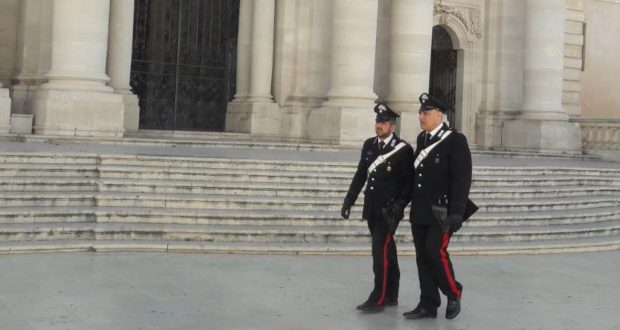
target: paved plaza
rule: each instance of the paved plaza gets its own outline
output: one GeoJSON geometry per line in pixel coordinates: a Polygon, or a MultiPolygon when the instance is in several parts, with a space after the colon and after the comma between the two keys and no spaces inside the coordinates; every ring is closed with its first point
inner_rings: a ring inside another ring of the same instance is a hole
{"type": "Polygon", "coordinates": [[[335,329],[620,329],[620,284],[617,279],[620,271],[620,251],[594,253],[496,256],[459,256],[454,258],[457,276],[464,284],[463,311],[454,321],[444,319],[445,300],[437,320],[406,321],[401,315],[416,305],[418,292],[414,257],[400,257],[402,274],[400,304],[379,314],[365,315],[356,311],[355,306],[366,298],[371,282],[370,256],[221,255],[209,254],[126,253],[76,253],[0,255],[0,330],[60,329],[335,329]]]}

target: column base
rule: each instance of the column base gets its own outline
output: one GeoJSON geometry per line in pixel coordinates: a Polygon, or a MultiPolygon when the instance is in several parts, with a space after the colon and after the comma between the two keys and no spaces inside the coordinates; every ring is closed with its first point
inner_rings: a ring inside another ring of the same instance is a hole
{"type": "Polygon", "coordinates": [[[12,104],[11,105],[11,113],[16,114],[32,114],[32,97],[33,93],[37,90],[38,86],[28,86],[30,85],[19,84],[11,87],[12,104]]]}
{"type": "Polygon", "coordinates": [[[398,124],[397,132],[400,137],[409,143],[415,146],[417,137],[422,130],[419,123],[419,116],[418,112],[410,111],[405,111],[400,113],[400,118],[398,124]]]}
{"type": "Polygon", "coordinates": [[[509,148],[524,149],[543,152],[566,152],[578,154],[582,154],[582,148],[581,131],[578,123],[573,123],[565,121],[551,121],[518,119],[514,120],[505,121],[502,133],[502,138],[503,146],[509,148]]]}
{"type": "Polygon", "coordinates": [[[33,115],[29,114],[16,114],[11,114],[10,133],[15,134],[32,134],[33,115]]]}
{"type": "Polygon", "coordinates": [[[5,134],[9,133],[10,129],[11,104],[11,100],[9,94],[9,90],[5,88],[1,88],[0,84],[0,134],[5,134]]]}
{"type": "Polygon", "coordinates": [[[331,143],[335,144],[359,147],[364,140],[374,135],[374,122],[375,114],[366,106],[364,107],[323,107],[314,109],[310,111],[307,119],[306,132],[307,139],[313,142],[324,143],[331,143]]]}
{"type": "Polygon", "coordinates": [[[124,130],[124,105],[121,95],[112,93],[93,91],[70,91],[49,89],[42,86],[37,93],[34,103],[34,127],[35,134],[48,135],[93,136],[103,136],[122,137],[124,130]]]}
{"type": "Polygon", "coordinates": [[[305,134],[308,116],[311,111],[321,106],[325,99],[316,97],[300,97],[289,97],[286,102],[281,108],[281,126],[280,131],[282,136],[297,139],[301,139],[305,138],[305,134]]]}
{"type": "Polygon", "coordinates": [[[225,130],[228,132],[247,133],[259,135],[280,135],[281,114],[279,110],[279,105],[275,103],[263,102],[256,103],[254,102],[230,102],[227,109],[225,130]]]}
{"type": "Polygon", "coordinates": [[[487,148],[500,147],[502,146],[502,131],[503,121],[507,119],[491,113],[476,113],[475,136],[475,144],[479,146],[487,148]]]}
{"type": "Polygon", "coordinates": [[[139,105],[139,100],[136,94],[130,93],[124,93],[119,95],[121,95],[124,106],[124,129],[125,133],[136,133],[139,129],[139,114],[140,110],[139,105]]]}
{"type": "Polygon", "coordinates": [[[306,118],[308,117],[308,113],[312,110],[312,107],[298,106],[284,106],[281,110],[281,118],[280,131],[282,136],[301,139],[305,137],[306,118]]]}

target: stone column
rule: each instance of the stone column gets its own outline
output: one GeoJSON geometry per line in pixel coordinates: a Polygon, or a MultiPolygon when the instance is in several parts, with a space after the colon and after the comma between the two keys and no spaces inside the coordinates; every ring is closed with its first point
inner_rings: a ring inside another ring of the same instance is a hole
{"type": "Polygon", "coordinates": [[[476,116],[475,143],[480,146],[489,147],[500,147],[502,143],[502,131],[503,121],[511,119],[521,109],[523,80],[524,41],[525,21],[524,17],[525,9],[525,3],[521,1],[514,1],[492,0],[487,7],[486,14],[488,28],[485,39],[485,50],[488,55],[485,61],[482,83],[482,103],[476,116]]]}
{"type": "Polygon", "coordinates": [[[390,107],[401,114],[400,125],[400,136],[409,141],[414,141],[420,129],[418,124],[419,94],[428,91],[430,72],[430,62],[432,42],[433,18],[433,0],[420,0],[416,1],[404,0],[392,0],[391,5],[390,30],[389,94],[387,101],[390,107]]]}
{"type": "Polygon", "coordinates": [[[525,42],[523,100],[521,112],[517,115],[516,120],[506,122],[502,133],[504,146],[541,150],[546,151],[562,150],[581,152],[581,136],[578,124],[568,122],[568,117],[562,106],[562,92],[564,53],[565,0],[525,0],[525,42]]]}
{"type": "Polygon", "coordinates": [[[13,78],[14,83],[11,87],[12,97],[13,95],[12,113],[17,114],[32,114],[32,109],[30,98],[33,90],[37,89],[37,82],[34,76],[38,68],[38,64],[40,48],[40,10],[41,4],[36,0],[22,0],[20,3],[20,14],[17,38],[15,74],[13,78]]]}
{"type": "Polygon", "coordinates": [[[9,133],[10,129],[11,105],[11,100],[9,94],[9,90],[3,87],[2,83],[0,81],[0,134],[4,134],[9,133]]]}
{"type": "Polygon", "coordinates": [[[0,22],[2,22],[0,29],[0,96],[0,134],[8,133],[10,129],[11,103],[11,99],[9,95],[9,89],[3,86],[11,86],[12,75],[15,65],[15,55],[14,51],[16,47],[19,27],[19,15],[21,3],[17,1],[2,1],[0,4],[0,22]]]}
{"type": "Polygon", "coordinates": [[[122,95],[124,106],[124,128],[126,133],[133,132],[137,132],[139,127],[139,108],[138,97],[131,91],[130,83],[133,40],[134,2],[125,0],[111,0],[110,8],[108,54],[107,71],[110,77],[110,81],[108,85],[113,88],[115,93],[122,95]]]}
{"type": "Polygon", "coordinates": [[[250,84],[250,65],[252,49],[252,20],[253,0],[240,0],[239,25],[238,30],[237,51],[236,84],[236,92],[234,98],[234,102],[240,102],[245,100],[249,94],[250,84]]]}
{"type": "Polygon", "coordinates": [[[373,135],[374,101],[377,97],[373,90],[378,6],[377,0],[340,0],[332,2],[333,19],[332,24],[331,86],[328,96],[328,100],[318,109],[313,110],[309,115],[307,129],[307,135],[311,140],[326,141],[349,145],[357,145],[366,138],[373,135]]]}
{"type": "MultiPolygon", "coordinates": [[[[247,38],[247,24],[248,11],[251,11],[252,22],[251,35],[249,78],[249,88],[247,98],[243,99],[245,90],[240,90],[241,94],[237,95],[239,102],[230,103],[227,111],[226,126],[226,131],[241,132],[262,135],[274,135],[279,133],[280,115],[278,105],[273,100],[271,89],[273,66],[274,32],[275,16],[275,0],[241,1],[239,31],[247,38]]],[[[248,60],[247,56],[243,56],[241,60],[243,65],[248,60]]],[[[241,82],[241,87],[245,88],[247,82],[241,82]]],[[[242,49],[243,55],[247,54],[247,50],[242,49]]],[[[239,47],[246,44],[238,44],[239,47]]],[[[243,70],[247,70],[244,65],[243,70]]]]}
{"type": "Polygon", "coordinates": [[[108,30],[110,7],[110,0],[55,0],[53,6],[52,43],[51,68],[47,75],[48,82],[39,89],[34,106],[35,124],[34,128],[36,134],[119,136],[123,135],[124,109],[121,95],[113,93],[113,89],[105,85],[110,80],[106,74],[106,63],[108,43],[108,30]]]}

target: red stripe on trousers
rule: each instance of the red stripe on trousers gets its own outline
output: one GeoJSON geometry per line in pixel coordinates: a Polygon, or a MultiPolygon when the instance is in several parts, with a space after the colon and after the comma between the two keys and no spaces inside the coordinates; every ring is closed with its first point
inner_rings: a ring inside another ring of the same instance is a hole
{"type": "Polygon", "coordinates": [[[382,289],[380,297],[378,301],[377,302],[378,305],[383,305],[385,301],[386,292],[387,284],[387,277],[388,267],[389,265],[387,251],[388,245],[392,239],[392,235],[388,234],[386,238],[386,240],[384,244],[383,257],[384,258],[383,263],[384,268],[383,271],[383,278],[382,289]]]}
{"type": "Polygon", "coordinates": [[[456,295],[457,299],[461,299],[461,292],[458,288],[450,270],[446,253],[447,248],[449,241],[449,234],[444,232],[443,236],[442,243],[440,251],[441,259],[445,274],[452,292],[456,295]]]}

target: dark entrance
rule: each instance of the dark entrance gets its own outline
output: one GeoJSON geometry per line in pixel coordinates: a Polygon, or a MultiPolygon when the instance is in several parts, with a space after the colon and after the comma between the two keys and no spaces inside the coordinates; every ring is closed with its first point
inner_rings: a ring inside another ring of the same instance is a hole
{"type": "Polygon", "coordinates": [[[234,95],[239,0],[135,0],[133,55],[131,73],[131,86],[140,99],[140,129],[220,131],[224,131],[225,117],[227,102],[234,95]]]}
{"type": "Polygon", "coordinates": [[[453,50],[453,44],[449,34],[442,26],[435,26],[433,29],[432,40],[431,63],[429,91],[431,95],[436,97],[453,110],[448,113],[448,119],[452,127],[455,127],[456,93],[457,71],[457,50],[453,50]]]}

